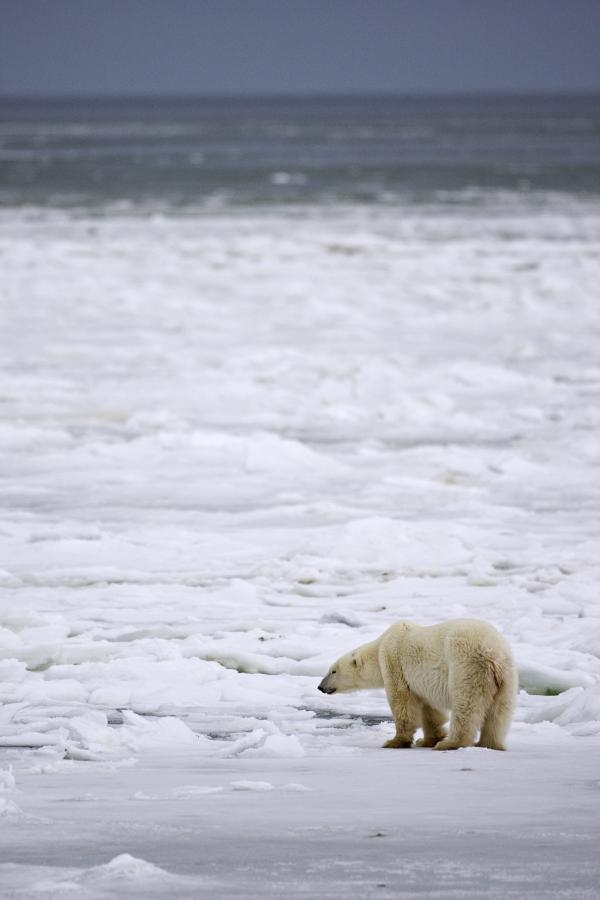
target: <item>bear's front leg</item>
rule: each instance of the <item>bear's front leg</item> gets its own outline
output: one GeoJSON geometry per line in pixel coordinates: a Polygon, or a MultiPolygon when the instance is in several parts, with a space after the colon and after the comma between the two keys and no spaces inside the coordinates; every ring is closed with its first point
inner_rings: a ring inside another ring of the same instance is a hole
{"type": "Polygon", "coordinates": [[[392,696],[386,691],[396,726],[396,735],[384,744],[384,748],[407,748],[412,746],[414,735],[420,723],[420,705],[409,690],[398,692],[394,691],[392,696]]]}
{"type": "Polygon", "coordinates": [[[395,721],[396,729],[395,737],[384,743],[384,748],[407,748],[412,746],[415,731],[420,726],[421,716],[421,709],[419,701],[414,697],[400,673],[392,670],[382,661],[382,674],[387,697],[395,721]]]}
{"type": "Polygon", "coordinates": [[[424,736],[417,742],[417,746],[427,748],[435,747],[438,743],[446,738],[446,731],[445,724],[448,719],[448,715],[426,704],[422,704],[422,725],[424,736]]]}

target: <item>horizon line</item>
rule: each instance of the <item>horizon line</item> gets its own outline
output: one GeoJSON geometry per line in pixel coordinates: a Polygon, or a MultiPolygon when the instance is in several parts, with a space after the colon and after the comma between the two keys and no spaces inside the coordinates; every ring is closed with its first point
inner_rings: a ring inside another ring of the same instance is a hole
{"type": "Polygon", "coordinates": [[[281,92],[272,91],[240,92],[167,92],[163,91],[157,92],[147,91],[130,93],[118,92],[96,92],[8,93],[0,92],[0,102],[40,101],[115,100],[235,100],[267,99],[272,100],[315,99],[367,99],[371,98],[402,99],[417,99],[422,98],[441,99],[485,97],[490,98],[545,97],[589,97],[600,96],[600,88],[567,89],[529,89],[525,90],[507,89],[472,90],[413,90],[407,91],[385,90],[316,90],[281,92]]]}

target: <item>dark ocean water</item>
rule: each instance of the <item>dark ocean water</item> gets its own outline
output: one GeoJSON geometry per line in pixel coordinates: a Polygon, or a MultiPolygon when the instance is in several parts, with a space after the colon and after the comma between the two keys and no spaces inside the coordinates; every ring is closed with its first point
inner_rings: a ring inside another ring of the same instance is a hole
{"type": "Polygon", "coordinates": [[[22,205],[103,207],[117,203],[169,207],[325,203],[451,202],[495,190],[519,192],[545,191],[600,195],[600,96],[580,96],[404,98],[400,97],[83,100],[0,100],[0,205],[22,205]]]}

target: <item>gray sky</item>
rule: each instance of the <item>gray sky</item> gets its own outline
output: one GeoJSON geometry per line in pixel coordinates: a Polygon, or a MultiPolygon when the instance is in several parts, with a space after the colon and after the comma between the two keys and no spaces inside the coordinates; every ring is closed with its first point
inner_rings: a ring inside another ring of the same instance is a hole
{"type": "Polygon", "coordinates": [[[0,0],[0,94],[270,93],[337,92],[557,91],[600,90],[600,0],[0,0]]]}

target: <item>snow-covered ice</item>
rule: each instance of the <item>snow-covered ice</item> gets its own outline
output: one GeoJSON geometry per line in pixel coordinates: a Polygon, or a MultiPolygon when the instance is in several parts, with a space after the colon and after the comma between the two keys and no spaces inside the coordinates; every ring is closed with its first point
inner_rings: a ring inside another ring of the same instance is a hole
{"type": "Polygon", "coordinates": [[[0,398],[0,878],[5,896],[368,897],[418,897],[597,897],[600,820],[600,307],[598,303],[600,210],[595,202],[550,195],[518,201],[499,195],[477,206],[340,207],[177,215],[91,214],[25,209],[0,213],[2,352],[0,398]],[[485,618],[500,628],[514,648],[523,689],[507,755],[474,749],[451,754],[380,749],[392,728],[382,692],[326,698],[315,687],[334,657],[378,635],[398,617],[428,623],[463,615],[485,618]]]}

